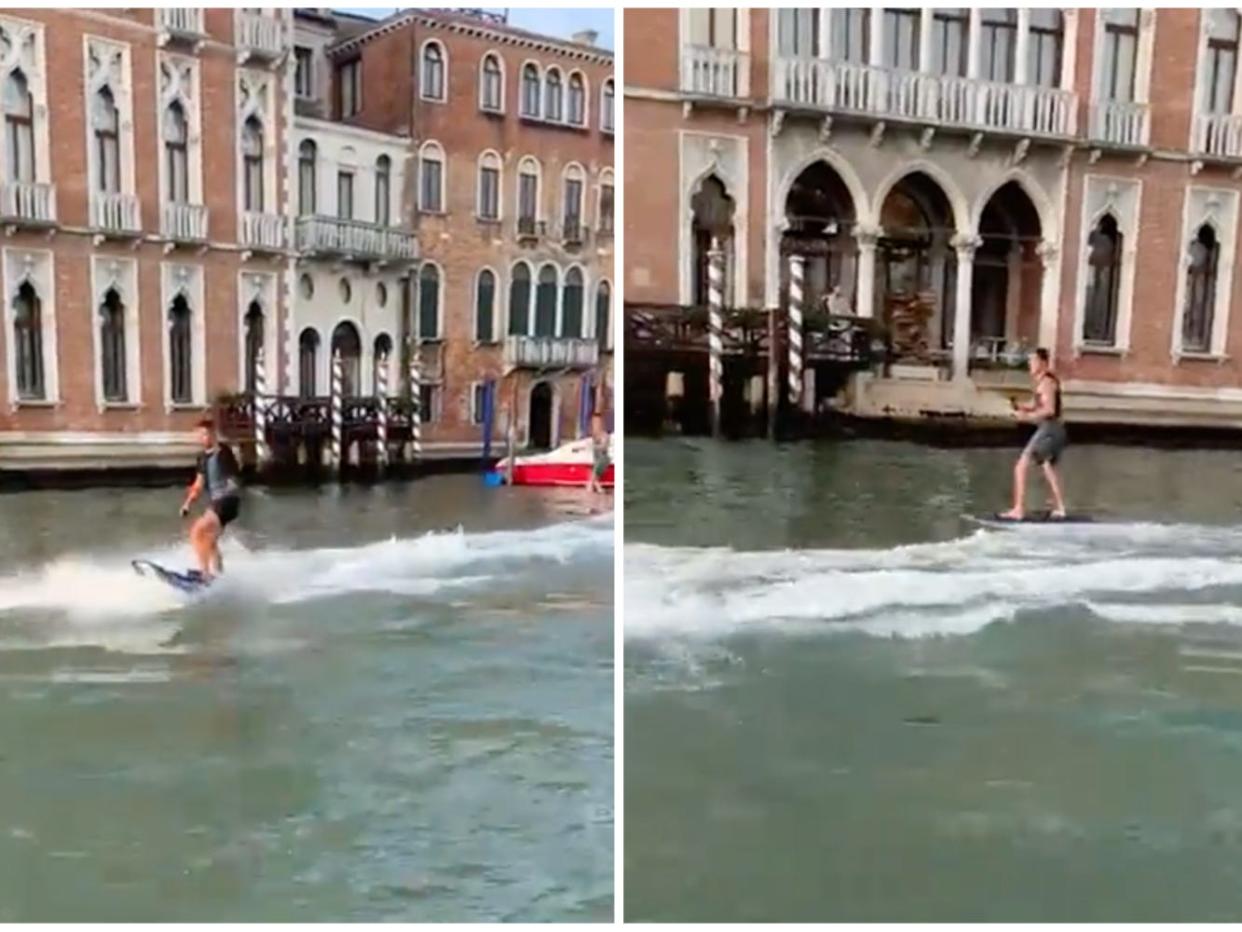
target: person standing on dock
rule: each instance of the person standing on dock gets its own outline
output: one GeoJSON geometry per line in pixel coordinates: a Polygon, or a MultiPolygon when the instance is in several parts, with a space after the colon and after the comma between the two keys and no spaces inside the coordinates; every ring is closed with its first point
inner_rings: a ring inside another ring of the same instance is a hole
{"type": "Polygon", "coordinates": [[[593,412],[591,419],[591,430],[593,461],[591,472],[587,486],[587,491],[601,496],[604,492],[602,481],[610,462],[609,452],[610,438],[605,427],[602,415],[598,412],[593,412]]]}
{"type": "Polygon", "coordinates": [[[1039,347],[1027,360],[1034,385],[1035,399],[1031,404],[1014,404],[1016,417],[1021,421],[1035,422],[1038,426],[1014,467],[1014,496],[1012,509],[999,517],[1022,521],[1025,513],[1026,480],[1031,461],[1041,466],[1051,492],[1053,503],[1052,518],[1066,518],[1066,509],[1056,466],[1067,444],[1067,437],[1062,418],[1062,401],[1060,380],[1051,371],[1048,350],[1039,347]]]}
{"type": "Polygon", "coordinates": [[[199,456],[196,477],[181,508],[182,517],[188,516],[192,503],[206,490],[209,502],[205,511],[192,525],[189,536],[202,576],[208,580],[223,572],[222,558],[219,549],[219,540],[225,527],[240,515],[240,500],[239,467],[231,448],[219,442],[214,422],[205,418],[198,425],[200,439],[204,452],[199,456]]]}

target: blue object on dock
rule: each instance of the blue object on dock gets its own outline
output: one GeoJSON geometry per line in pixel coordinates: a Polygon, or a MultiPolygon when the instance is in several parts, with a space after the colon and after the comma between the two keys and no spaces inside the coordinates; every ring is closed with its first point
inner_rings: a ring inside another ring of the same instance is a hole
{"type": "Polygon", "coordinates": [[[494,425],[495,411],[496,380],[488,378],[483,385],[482,410],[482,465],[485,475],[490,468],[492,437],[494,425]]]}
{"type": "Polygon", "coordinates": [[[484,485],[487,487],[499,487],[504,485],[504,477],[502,473],[494,470],[483,473],[484,485]]]}

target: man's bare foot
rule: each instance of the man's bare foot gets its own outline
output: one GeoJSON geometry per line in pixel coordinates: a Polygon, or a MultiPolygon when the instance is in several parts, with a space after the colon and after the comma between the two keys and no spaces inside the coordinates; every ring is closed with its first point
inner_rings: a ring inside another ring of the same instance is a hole
{"type": "Polygon", "coordinates": [[[1054,509],[1050,511],[1050,518],[1058,520],[1064,520],[1067,516],[1067,511],[1063,508],[1058,509],[1054,509]]]}
{"type": "Polygon", "coordinates": [[[1013,508],[1009,510],[998,514],[998,518],[1013,520],[1022,520],[1024,517],[1024,510],[1017,508],[1013,508]]]}

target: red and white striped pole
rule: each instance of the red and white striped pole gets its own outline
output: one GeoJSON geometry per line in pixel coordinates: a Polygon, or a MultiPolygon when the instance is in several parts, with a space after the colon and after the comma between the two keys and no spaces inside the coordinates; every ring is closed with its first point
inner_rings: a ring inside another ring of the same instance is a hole
{"type": "Polygon", "coordinates": [[[376,388],[378,399],[377,441],[378,445],[377,458],[380,468],[384,469],[388,466],[389,458],[388,433],[389,420],[388,397],[388,356],[385,352],[376,362],[376,388]]]}
{"type": "Polygon", "coordinates": [[[790,404],[796,409],[801,406],[803,391],[804,287],[805,257],[798,255],[791,255],[789,261],[790,278],[789,284],[788,331],[788,387],[790,404]]]}
{"type": "Polygon", "coordinates": [[[721,432],[721,409],[723,394],[723,349],[724,255],[719,246],[719,241],[713,237],[708,257],[708,278],[709,326],[708,331],[709,353],[709,390],[711,429],[713,437],[719,437],[721,432]]]}

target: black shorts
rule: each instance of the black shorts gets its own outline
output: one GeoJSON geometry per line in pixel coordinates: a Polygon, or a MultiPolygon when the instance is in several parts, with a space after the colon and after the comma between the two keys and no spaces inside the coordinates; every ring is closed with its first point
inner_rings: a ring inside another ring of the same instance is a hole
{"type": "Polygon", "coordinates": [[[210,509],[217,517],[223,529],[240,515],[240,498],[234,494],[211,502],[210,509]]]}

